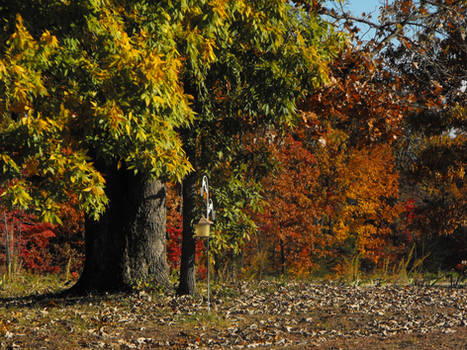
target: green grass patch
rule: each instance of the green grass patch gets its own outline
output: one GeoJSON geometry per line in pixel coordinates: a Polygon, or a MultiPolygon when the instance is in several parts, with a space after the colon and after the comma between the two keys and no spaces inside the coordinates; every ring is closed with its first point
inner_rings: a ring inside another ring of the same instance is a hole
{"type": "Polygon", "coordinates": [[[33,295],[55,293],[69,288],[71,285],[70,281],[67,281],[65,275],[53,274],[38,275],[26,272],[10,275],[8,279],[7,274],[0,276],[0,298],[6,298],[23,297],[33,295]]]}

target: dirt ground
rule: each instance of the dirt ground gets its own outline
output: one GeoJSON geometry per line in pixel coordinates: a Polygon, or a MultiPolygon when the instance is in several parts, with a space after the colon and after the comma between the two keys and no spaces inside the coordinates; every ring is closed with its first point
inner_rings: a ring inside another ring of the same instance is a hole
{"type": "Polygon", "coordinates": [[[365,287],[333,283],[283,282],[262,281],[219,286],[213,286],[209,314],[204,290],[196,297],[177,297],[171,292],[142,291],[131,294],[60,298],[51,296],[0,299],[0,345],[2,349],[248,349],[253,348],[276,349],[467,349],[467,288],[459,288],[382,285],[365,287]]]}

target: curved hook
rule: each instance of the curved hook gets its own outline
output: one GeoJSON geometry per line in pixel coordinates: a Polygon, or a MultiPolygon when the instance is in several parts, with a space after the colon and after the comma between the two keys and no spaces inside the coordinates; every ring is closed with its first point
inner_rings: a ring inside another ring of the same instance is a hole
{"type": "Polygon", "coordinates": [[[204,175],[202,179],[202,183],[200,191],[201,196],[205,195],[203,194],[206,193],[208,197],[209,195],[209,188],[208,179],[206,175],[204,175]]]}
{"type": "Polygon", "coordinates": [[[210,214],[213,221],[214,219],[215,221],[215,213],[212,199],[209,199],[207,206],[207,217],[208,219],[210,214]]]}

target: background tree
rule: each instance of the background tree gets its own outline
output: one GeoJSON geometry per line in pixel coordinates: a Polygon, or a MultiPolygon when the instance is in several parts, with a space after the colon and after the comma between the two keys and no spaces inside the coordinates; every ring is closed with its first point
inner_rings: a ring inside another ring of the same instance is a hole
{"type": "Polygon", "coordinates": [[[398,167],[401,174],[401,200],[408,200],[409,206],[415,205],[412,219],[402,225],[401,231],[408,230],[411,237],[419,237],[422,248],[432,252],[431,263],[434,269],[444,266],[452,266],[466,255],[465,250],[447,247],[465,247],[465,220],[461,219],[466,216],[465,199],[465,102],[467,49],[466,42],[467,1],[396,0],[380,2],[379,14],[373,17],[369,14],[354,15],[345,11],[343,6],[316,6],[315,10],[332,18],[335,25],[346,30],[354,39],[356,43],[384,62],[386,69],[394,73],[403,95],[411,95],[409,102],[413,108],[407,115],[398,142],[394,144],[398,167]],[[364,41],[359,38],[358,24],[364,24],[375,30],[372,39],[364,41]]]}
{"type": "Polygon", "coordinates": [[[296,116],[296,102],[314,88],[327,81],[327,63],[337,51],[339,44],[339,36],[333,33],[327,24],[314,14],[308,14],[284,1],[258,1],[251,3],[232,1],[224,6],[226,17],[223,28],[216,35],[213,47],[214,61],[207,69],[201,70],[199,66],[184,65],[184,89],[194,97],[193,108],[198,116],[192,127],[181,130],[184,148],[195,171],[183,180],[183,239],[179,294],[194,294],[194,253],[193,224],[200,218],[195,206],[198,189],[196,179],[203,173],[219,174],[220,169],[225,170],[219,178],[211,177],[211,183],[216,190],[215,197],[223,201],[216,204],[216,208],[223,208],[216,224],[219,234],[215,236],[214,245],[225,246],[230,241],[235,251],[236,241],[243,240],[251,230],[246,227],[254,227],[253,223],[241,209],[248,201],[258,202],[258,189],[255,183],[246,179],[244,152],[242,146],[243,134],[256,128],[264,128],[268,125],[281,127],[286,123],[291,123],[296,116]]]}
{"type": "Polygon", "coordinates": [[[393,243],[392,225],[401,214],[402,206],[398,203],[399,183],[391,146],[402,133],[403,119],[414,98],[411,94],[399,94],[400,82],[394,75],[384,69],[380,60],[375,60],[368,51],[355,49],[349,44],[330,65],[332,84],[316,90],[300,105],[302,120],[295,130],[289,130],[285,137],[278,137],[274,147],[278,170],[274,179],[266,179],[268,191],[268,205],[264,213],[258,217],[260,231],[258,240],[263,247],[273,247],[268,253],[273,262],[273,268],[279,266],[281,271],[308,274],[320,268],[328,270],[334,267],[341,272],[345,263],[344,258],[360,255],[367,267],[376,266],[387,257],[396,258],[398,250],[393,243]]]}
{"type": "Polygon", "coordinates": [[[329,242],[325,240],[329,237],[320,234],[316,218],[320,215],[320,209],[316,200],[319,194],[315,192],[319,174],[315,157],[306,146],[303,130],[303,125],[300,125],[294,133],[290,132],[283,137],[276,137],[271,145],[278,169],[274,175],[265,178],[262,183],[263,187],[268,189],[265,195],[266,205],[263,212],[258,215],[259,232],[255,240],[258,240],[259,254],[266,253],[271,254],[272,265],[283,274],[287,271],[300,275],[306,274],[316,268],[316,261],[324,252],[328,253],[329,242]]]}
{"type": "Polygon", "coordinates": [[[302,108],[308,125],[307,132],[314,145],[322,145],[314,148],[317,161],[320,167],[320,184],[323,188],[321,202],[323,207],[333,208],[323,219],[327,230],[333,233],[338,242],[348,241],[351,254],[359,254],[373,265],[389,254],[391,225],[398,216],[401,209],[397,203],[398,195],[398,172],[394,169],[395,163],[390,146],[401,136],[404,115],[410,110],[414,95],[401,91],[401,82],[365,49],[355,49],[349,46],[332,67],[335,84],[312,96],[302,108]]]}
{"type": "Polygon", "coordinates": [[[385,8],[382,14],[382,20],[389,23],[398,19],[406,23],[401,40],[391,43],[384,53],[386,64],[407,80],[406,90],[411,91],[417,96],[418,111],[409,115],[405,128],[405,134],[397,148],[400,167],[404,184],[404,197],[414,203],[414,216],[407,227],[412,237],[416,237],[423,253],[432,252],[426,262],[435,270],[441,267],[452,267],[467,257],[466,245],[467,237],[465,222],[467,211],[465,200],[466,194],[465,175],[466,153],[467,149],[466,136],[467,44],[466,46],[467,6],[466,1],[408,2],[398,1],[385,8]]]}

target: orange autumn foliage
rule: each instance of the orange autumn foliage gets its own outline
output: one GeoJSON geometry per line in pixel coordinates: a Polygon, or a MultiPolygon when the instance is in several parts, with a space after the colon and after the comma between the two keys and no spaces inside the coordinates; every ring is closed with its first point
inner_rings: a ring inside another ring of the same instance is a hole
{"type": "Polygon", "coordinates": [[[271,270],[303,275],[311,273],[323,264],[338,271],[346,257],[359,255],[367,265],[377,265],[386,257],[394,258],[398,248],[393,246],[392,225],[404,209],[398,201],[399,193],[399,175],[395,168],[395,160],[392,154],[391,144],[401,133],[400,123],[404,114],[408,111],[412,95],[399,96],[397,92],[400,81],[380,69],[379,62],[373,61],[365,52],[356,52],[348,48],[332,66],[332,84],[313,93],[301,106],[303,121],[293,130],[288,132],[282,137],[276,136],[270,146],[278,164],[276,176],[267,178],[263,182],[267,204],[265,211],[258,218],[260,230],[256,240],[250,244],[250,251],[261,246],[261,254],[268,253],[271,270]]]}
{"type": "Polygon", "coordinates": [[[361,149],[349,149],[341,163],[335,163],[335,179],[328,190],[334,194],[332,201],[334,210],[334,215],[329,222],[328,230],[333,230],[337,243],[350,239],[354,241],[354,252],[374,263],[378,263],[382,257],[389,253],[387,249],[391,232],[391,225],[401,212],[401,206],[397,204],[396,200],[398,196],[398,173],[394,171],[394,162],[389,145],[371,145],[361,149]]]}
{"type": "Polygon", "coordinates": [[[260,238],[262,242],[269,240],[271,248],[279,254],[281,260],[279,264],[283,266],[287,265],[291,272],[301,275],[316,267],[313,257],[323,254],[323,250],[328,244],[326,235],[321,235],[316,220],[318,208],[315,201],[316,194],[314,192],[318,171],[315,158],[311,152],[305,148],[301,141],[294,139],[289,133],[280,143],[271,145],[272,152],[279,164],[279,168],[276,176],[267,178],[263,181],[263,185],[267,190],[266,196],[267,204],[265,210],[259,217],[262,235],[260,238]]]}
{"type": "Polygon", "coordinates": [[[250,245],[258,248],[261,241],[261,250],[269,249],[272,269],[276,271],[280,269],[298,275],[307,275],[316,270],[324,259],[333,261],[334,267],[341,262],[343,255],[352,255],[357,254],[375,265],[390,253],[391,223],[400,215],[402,208],[396,201],[398,194],[398,175],[394,168],[394,160],[389,146],[383,144],[371,145],[360,149],[345,146],[347,139],[343,132],[330,131],[325,144],[317,143],[312,146],[306,144],[303,132],[285,136],[278,144],[271,145],[278,164],[277,174],[264,180],[263,185],[266,189],[267,208],[258,217],[260,232],[250,245]]]}

